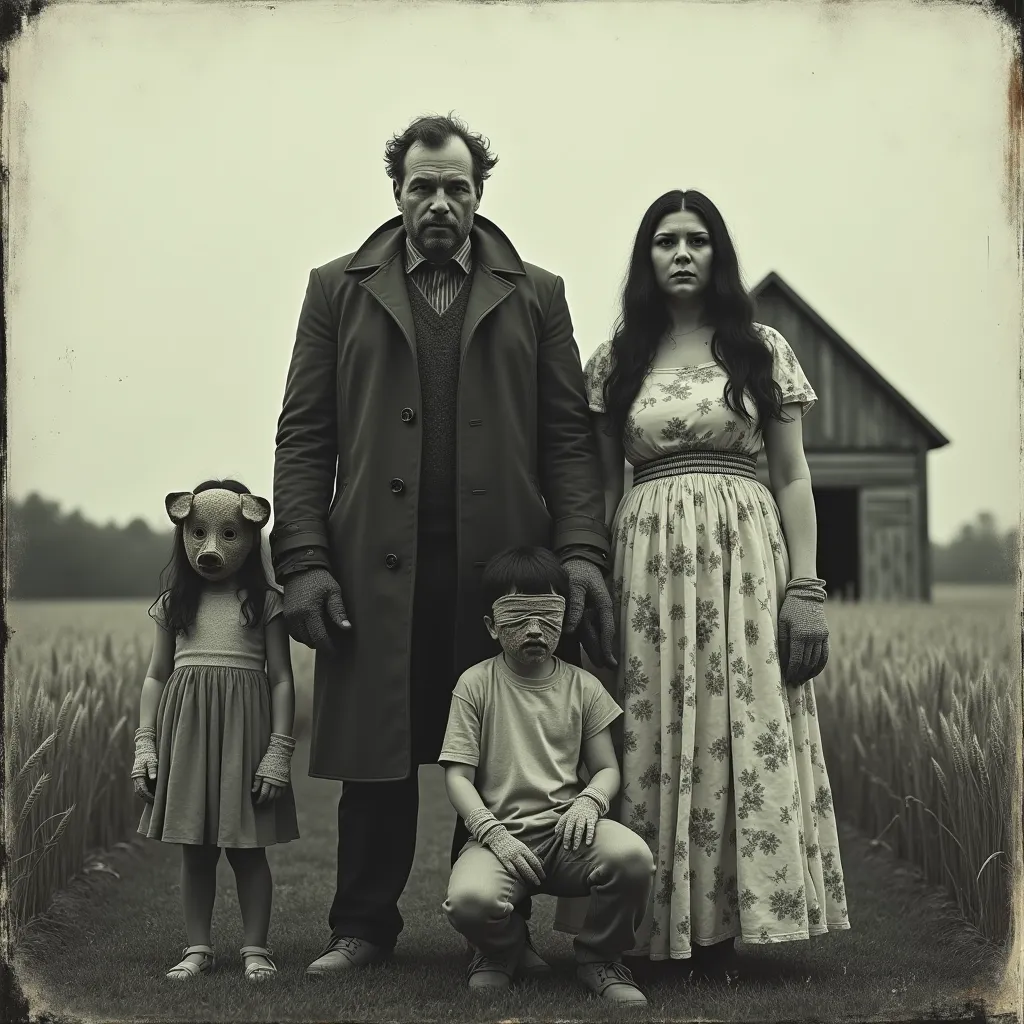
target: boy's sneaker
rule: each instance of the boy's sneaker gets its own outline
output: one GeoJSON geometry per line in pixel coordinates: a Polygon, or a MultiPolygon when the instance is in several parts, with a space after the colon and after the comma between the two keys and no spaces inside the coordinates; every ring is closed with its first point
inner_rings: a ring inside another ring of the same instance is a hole
{"type": "Polygon", "coordinates": [[[599,997],[610,1002],[622,1004],[646,1005],[647,998],[633,980],[631,973],[622,963],[616,961],[577,964],[577,979],[599,997]]]}
{"type": "MultiPolygon", "coordinates": [[[[533,978],[549,975],[552,970],[551,965],[539,954],[533,943],[529,928],[525,926],[525,942],[516,973],[528,978],[533,978]]],[[[467,942],[467,952],[470,958],[471,962],[476,955],[476,951],[472,945],[467,942]]]]}
{"type": "Polygon", "coordinates": [[[510,987],[517,965],[515,958],[505,961],[486,956],[479,951],[475,951],[468,969],[468,984],[470,989],[494,989],[510,987]]]}

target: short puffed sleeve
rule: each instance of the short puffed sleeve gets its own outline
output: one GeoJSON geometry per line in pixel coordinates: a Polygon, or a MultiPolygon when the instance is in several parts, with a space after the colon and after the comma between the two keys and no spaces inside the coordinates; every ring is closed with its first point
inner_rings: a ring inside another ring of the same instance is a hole
{"type": "Polygon", "coordinates": [[[604,387],[611,368],[611,361],[612,349],[610,341],[604,341],[587,360],[583,371],[586,394],[589,409],[596,413],[602,414],[606,412],[604,400],[604,387]]]}
{"type": "Polygon", "coordinates": [[[773,353],[773,377],[782,390],[782,404],[798,403],[800,407],[800,413],[803,417],[813,407],[817,400],[817,396],[791,347],[782,334],[773,328],[759,323],[757,327],[773,353]]]}
{"type": "Polygon", "coordinates": [[[168,601],[170,596],[169,592],[162,592],[147,613],[160,627],[168,629],[167,616],[167,609],[168,601]]]}
{"type": "Polygon", "coordinates": [[[283,600],[281,595],[278,590],[272,587],[268,587],[266,591],[264,611],[264,623],[265,625],[277,616],[283,613],[283,600]]]}

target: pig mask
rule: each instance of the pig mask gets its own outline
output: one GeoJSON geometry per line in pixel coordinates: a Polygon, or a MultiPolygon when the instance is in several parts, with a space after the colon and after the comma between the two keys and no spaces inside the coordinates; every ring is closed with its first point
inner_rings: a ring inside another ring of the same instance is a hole
{"type": "Polygon", "coordinates": [[[240,494],[227,489],[215,488],[199,492],[172,492],[165,497],[165,509],[173,524],[182,526],[182,537],[188,559],[194,570],[205,580],[215,582],[226,579],[239,571],[259,537],[259,533],[270,517],[270,503],[265,499],[252,494],[240,494]]]}

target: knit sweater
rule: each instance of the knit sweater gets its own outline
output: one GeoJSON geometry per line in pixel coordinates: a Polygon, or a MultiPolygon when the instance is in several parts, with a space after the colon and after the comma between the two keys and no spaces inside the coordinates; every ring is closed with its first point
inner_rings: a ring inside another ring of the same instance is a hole
{"type": "Polygon", "coordinates": [[[414,321],[421,392],[422,448],[419,503],[419,532],[426,535],[453,537],[456,531],[457,468],[456,463],[456,412],[460,359],[460,341],[472,280],[469,276],[442,316],[438,314],[416,286],[411,281],[408,290],[414,321]]]}

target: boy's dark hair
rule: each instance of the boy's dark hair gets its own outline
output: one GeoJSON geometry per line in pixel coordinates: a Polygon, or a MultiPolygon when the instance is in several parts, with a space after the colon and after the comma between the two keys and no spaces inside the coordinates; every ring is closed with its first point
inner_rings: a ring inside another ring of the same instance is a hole
{"type": "Polygon", "coordinates": [[[562,563],[549,549],[532,546],[521,546],[504,550],[489,561],[483,571],[481,585],[485,614],[490,615],[495,601],[515,590],[523,594],[548,594],[553,590],[565,598],[567,603],[570,599],[570,582],[562,563]]]}

